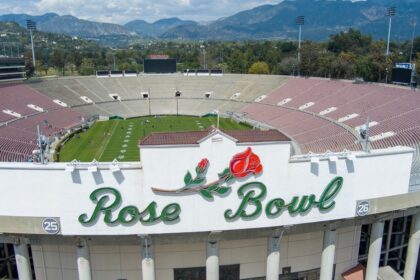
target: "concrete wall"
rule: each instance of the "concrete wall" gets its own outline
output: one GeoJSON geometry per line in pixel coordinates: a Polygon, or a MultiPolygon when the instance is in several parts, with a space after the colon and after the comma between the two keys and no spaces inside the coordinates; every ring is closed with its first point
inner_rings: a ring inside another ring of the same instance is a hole
{"type": "MultiPolygon", "coordinates": [[[[90,248],[93,280],[137,279],[141,279],[141,251],[140,246],[91,245],[90,248]]],[[[240,264],[240,279],[265,276],[267,249],[267,238],[262,238],[252,239],[220,241],[220,265],[240,264]]],[[[76,254],[76,247],[69,245],[32,245],[37,280],[70,280],[77,279],[76,254]]],[[[323,236],[323,232],[312,232],[303,234],[285,235],[281,242],[280,268],[291,266],[292,272],[304,271],[320,267],[323,236]]],[[[206,259],[206,243],[192,243],[190,244],[175,244],[155,245],[154,249],[156,273],[156,279],[163,280],[174,280],[174,268],[204,267],[206,259]]],[[[357,261],[358,248],[360,233],[360,227],[348,227],[337,230],[336,263],[336,279],[341,279],[341,273],[355,265],[357,261]]]]}

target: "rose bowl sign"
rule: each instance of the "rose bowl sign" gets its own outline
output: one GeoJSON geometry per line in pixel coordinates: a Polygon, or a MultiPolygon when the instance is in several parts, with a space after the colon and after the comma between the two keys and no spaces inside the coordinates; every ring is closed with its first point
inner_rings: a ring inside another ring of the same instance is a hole
{"type": "MultiPolygon", "coordinates": [[[[262,182],[256,180],[264,171],[263,165],[259,157],[249,146],[246,150],[233,156],[230,161],[229,166],[220,171],[215,180],[207,180],[207,172],[210,166],[210,162],[206,157],[199,161],[195,168],[195,175],[188,170],[184,176],[183,184],[178,189],[169,189],[158,187],[152,187],[152,191],[158,196],[199,194],[204,200],[213,201],[215,196],[223,198],[230,194],[234,182],[241,183],[236,192],[239,199],[237,204],[224,211],[224,219],[231,222],[239,219],[246,220],[250,218],[257,218],[263,213],[269,218],[275,218],[280,216],[285,212],[292,214],[305,214],[317,207],[321,213],[331,210],[335,205],[335,200],[343,185],[343,178],[339,176],[332,178],[318,197],[314,194],[295,196],[286,200],[280,197],[273,198],[266,202],[267,186],[262,182]]],[[[95,206],[92,212],[81,214],[78,219],[81,224],[86,226],[94,224],[101,218],[106,225],[132,225],[136,223],[151,225],[161,222],[176,222],[180,220],[182,215],[182,205],[175,202],[159,207],[157,202],[153,201],[143,208],[136,205],[125,205],[121,194],[116,188],[106,187],[94,190],[89,197],[91,201],[95,206]]]]}

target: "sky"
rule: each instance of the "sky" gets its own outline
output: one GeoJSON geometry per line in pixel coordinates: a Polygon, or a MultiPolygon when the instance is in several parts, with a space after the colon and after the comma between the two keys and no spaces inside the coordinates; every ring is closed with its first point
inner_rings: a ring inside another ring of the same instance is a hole
{"type": "Polygon", "coordinates": [[[266,4],[275,4],[281,2],[281,0],[0,0],[0,14],[19,13],[26,13],[32,15],[40,15],[48,12],[52,12],[62,15],[72,15],[82,19],[103,22],[123,24],[135,19],[142,19],[151,22],[162,18],[175,17],[203,22],[218,19],[218,18],[232,15],[240,11],[266,4]]]}

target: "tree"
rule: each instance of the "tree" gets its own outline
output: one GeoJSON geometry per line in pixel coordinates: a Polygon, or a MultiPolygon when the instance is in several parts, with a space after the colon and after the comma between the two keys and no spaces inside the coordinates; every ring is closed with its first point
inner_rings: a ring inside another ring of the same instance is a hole
{"type": "Polygon", "coordinates": [[[92,59],[86,58],[84,58],[81,65],[80,70],[80,74],[83,75],[90,75],[94,74],[94,68],[92,59]]]}
{"type": "Polygon", "coordinates": [[[267,63],[265,62],[258,61],[258,62],[253,63],[249,69],[248,73],[251,74],[269,74],[269,67],[267,63]]]}
{"type": "Polygon", "coordinates": [[[64,67],[64,61],[63,54],[61,50],[57,48],[56,50],[55,48],[51,56],[51,61],[54,67],[59,68],[57,69],[62,70],[64,67]]]}
{"type": "Polygon", "coordinates": [[[343,31],[335,35],[331,35],[329,40],[327,50],[336,53],[346,52],[361,53],[366,52],[372,42],[372,38],[370,36],[362,35],[360,31],[350,28],[348,31],[344,32],[343,31]]]}
{"type": "Polygon", "coordinates": [[[288,75],[295,75],[295,74],[297,70],[298,62],[296,58],[294,57],[286,57],[280,62],[279,67],[279,74],[288,75]]]}
{"type": "Polygon", "coordinates": [[[31,62],[27,62],[25,63],[25,67],[26,77],[29,78],[30,78],[34,76],[35,69],[32,63],[31,62]]]}
{"type": "Polygon", "coordinates": [[[79,51],[75,51],[72,53],[71,60],[73,62],[77,69],[79,69],[82,63],[83,59],[83,58],[80,52],[79,51]]]}
{"type": "Polygon", "coordinates": [[[245,71],[243,71],[245,63],[243,54],[242,53],[242,52],[236,49],[236,50],[233,51],[228,61],[229,68],[230,72],[235,73],[242,73],[245,71]]]}
{"type": "Polygon", "coordinates": [[[318,68],[319,59],[321,51],[321,47],[319,44],[312,42],[305,42],[302,47],[301,50],[300,72],[301,75],[303,75],[309,76],[313,75],[317,72],[318,68]]]}
{"type": "Polygon", "coordinates": [[[344,52],[342,52],[332,61],[331,66],[331,76],[334,78],[354,79],[355,69],[355,65],[356,57],[353,53],[349,52],[348,53],[344,52]]]}

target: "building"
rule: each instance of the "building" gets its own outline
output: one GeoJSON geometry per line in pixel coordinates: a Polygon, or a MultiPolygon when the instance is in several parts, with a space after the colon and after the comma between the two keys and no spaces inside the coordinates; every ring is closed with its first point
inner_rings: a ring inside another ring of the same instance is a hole
{"type": "Polygon", "coordinates": [[[4,188],[0,208],[0,242],[13,244],[20,279],[32,279],[31,256],[36,279],[277,279],[307,279],[342,279],[342,274],[358,265],[364,237],[361,233],[369,227],[370,238],[367,243],[366,280],[377,279],[382,254],[390,251],[381,252],[385,221],[416,217],[412,220],[411,233],[405,256],[404,279],[415,279],[420,237],[420,192],[409,191],[410,172],[414,150],[408,147],[395,147],[369,151],[351,151],[296,155],[292,153],[292,141],[278,130],[233,132],[212,129],[207,131],[152,134],[139,143],[142,162],[82,163],[78,162],[37,165],[30,163],[0,163],[0,177],[8,186],[4,188]]]}
{"type": "Polygon", "coordinates": [[[23,58],[11,57],[0,57],[0,82],[5,83],[3,82],[18,81],[26,79],[25,65],[24,60],[23,58]]]}

